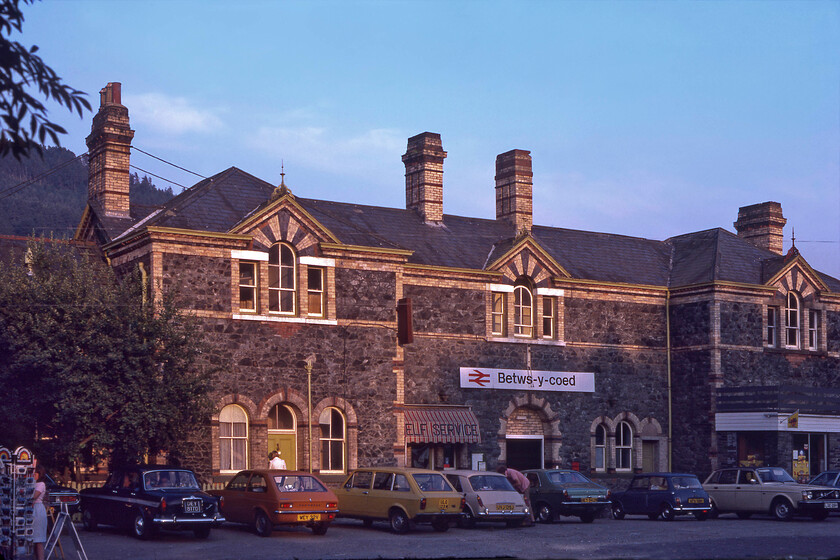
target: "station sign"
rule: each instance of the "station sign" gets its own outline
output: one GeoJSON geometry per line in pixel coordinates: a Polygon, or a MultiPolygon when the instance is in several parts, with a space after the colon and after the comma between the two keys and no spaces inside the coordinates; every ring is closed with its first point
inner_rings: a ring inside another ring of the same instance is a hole
{"type": "Polygon", "coordinates": [[[569,372],[483,368],[460,367],[460,388],[521,390],[573,392],[594,392],[594,373],[588,372],[569,372]]]}

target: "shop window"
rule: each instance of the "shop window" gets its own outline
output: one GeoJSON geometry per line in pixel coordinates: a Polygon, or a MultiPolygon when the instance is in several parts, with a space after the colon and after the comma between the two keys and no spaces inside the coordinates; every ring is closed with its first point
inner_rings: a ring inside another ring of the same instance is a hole
{"type": "Polygon", "coordinates": [[[307,284],[308,304],[307,313],[311,316],[324,316],[325,313],[324,308],[325,297],[324,282],[324,269],[317,267],[308,267],[307,272],[307,284]]]}
{"type": "Polygon", "coordinates": [[[514,336],[525,337],[533,337],[533,297],[530,289],[524,285],[515,286],[514,293],[514,336]]]}
{"type": "Polygon", "coordinates": [[[607,432],[606,427],[602,425],[598,425],[595,430],[595,445],[593,465],[596,471],[605,471],[606,465],[606,448],[607,432]]]}
{"type": "Polygon", "coordinates": [[[777,325],[778,308],[774,307],[767,307],[767,326],[766,345],[769,347],[776,347],[778,344],[778,323],[777,325]]]}
{"type": "Polygon", "coordinates": [[[319,419],[321,446],[321,472],[344,472],[345,468],[345,421],[343,416],[338,409],[330,407],[325,409],[321,414],[319,419]]]}
{"type": "Polygon", "coordinates": [[[297,270],[295,254],[291,247],[284,243],[276,243],[269,249],[269,261],[268,265],[269,279],[268,285],[269,293],[269,313],[296,314],[296,282],[297,270]]]}
{"type": "Polygon", "coordinates": [[[239,262],[239,309],[243,312],[257,312],[257,263],[253,262],[239,262]]]}
{"type": "Polygon", "coordinates": [[[615,436],[616,440],[615,454],[617,471],[631,471],[632,464],[633,430],[628,422],[622,420],[617,427],[615,436]]]}
{"type": "Polygon", "coordinates": [[[491,333],[496,336],[505,336],[505,293],[501,292],[493,292],[491,295],[492,299],[491,320],[491,333]]]}
{"type": "Polygon", "coordinates": [[[220,468],[221,472],[236,472],[247,468],[248,430],[248,422],[246,412],[238,405],[227,405],[221,411],[219,417],[219,434],[220,468]]]}
{"type": "Polygon", "coordinates": [[[800,348],[800,308],[799,299],[794,292],[789,292],[787,296],[785,312],[785,320],[786,318],[785,330],[786,336],[785,341],[787,348],[800,348]]]}
{"type": "Polygon", "coordinates": [[[808,311],[808,348],[811,350],[818,350],[818,329],[819,315],[816,310],[812,309],[808,311]]]}
{"type": "Polygon", "coordinates": [[[762,432],[742,432],[738,434],[738,465],[747,467],[758,466],[764,466],[764,441],[762,432]]]}
{"type": "Polygon", "coordinates": [[[554,338],[555,313],[555,301],[553,297],[542,296],[542,334],[543,338],[552,339],[554,338]]]}

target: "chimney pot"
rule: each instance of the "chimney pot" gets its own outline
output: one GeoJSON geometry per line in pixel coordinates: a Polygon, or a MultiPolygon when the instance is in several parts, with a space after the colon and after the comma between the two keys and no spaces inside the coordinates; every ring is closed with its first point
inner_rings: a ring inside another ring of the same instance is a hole
{"type": "Polygon", "coordinates": [[[739,208],[738,218],[734,224],[738,236],[748,241],[758,247],[782,255],[783,251],[783,228],[787,221],[783,216],[781,203],[769,201],[739,208]]]}
{"type": "Polygon", "coordinates": [[[533,213],[532,190],[533,180],[532,163],[530,151],[516,149],[498,155],[496,159],[496,218],[507,222],[514,226],[514,234],[517,235],[524,230],[530,233],[533,223],[533,213]]]}
{"type": "Polygon", "coordinates": [[[448,154],[443,150],[440,134],[428,132],[424,132],[408,139],[406,153],[401,157],[405,165],[406,208],[416,210],[426,223],[438,223],[443,221],[443,161],[448,154]]]}

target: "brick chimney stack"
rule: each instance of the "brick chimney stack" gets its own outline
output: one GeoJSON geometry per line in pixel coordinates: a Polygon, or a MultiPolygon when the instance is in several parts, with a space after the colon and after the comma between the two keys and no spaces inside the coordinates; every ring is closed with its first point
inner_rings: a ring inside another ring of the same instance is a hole
{"type": "Polygon", "coordinates": [[[778,254],[783,254],[783,228],[787,220],[783,217],[781,205],[777,202],[766,202],[739,208],[738,220],[734,223],[738,236],[745,239],[760,248],[768,250],[778,254]]]}
{"type": "Polygon", "coordinates": [[[519,234],[523,230],[530,232],[533,220],[532,215],[533,210],[532,195],[532,162],[529,150],[512,150],[498,155],[496,159],[496,220],[504,220],[514,226],[515,234],[519,234]]]}
{"type": "Polygon", "coordinates": [[[407,150],[402,159],[405,165],[406,191],[406,208],[416,210],[426,223],[438,223],[443,221],[443,161],[448,154],[442,150],[441,138],[439,133],[424,132],[408,139],[407,150]]]}
{"type": "Polygon", "coordinates": [[[91,133],[86,140],[89,156],[89,171],[88,190],[89,202],[93,203],[105,216],[129,218],[129,173],[130,147],[134,134],[129,125],[128,109],[121,104],[121,84],[113,81],[100,91],[100,107],[92,122],[91,133]]]}

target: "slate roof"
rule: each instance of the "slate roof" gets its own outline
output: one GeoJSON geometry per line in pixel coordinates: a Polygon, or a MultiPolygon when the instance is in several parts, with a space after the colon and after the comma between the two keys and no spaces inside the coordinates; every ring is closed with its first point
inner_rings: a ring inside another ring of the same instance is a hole
{"type": "MultiPolygon", "coordinates": [[[[759,248],[721,228],[677,236],[664,241],[535,225],[531,233],[534,240],[574,278],[600,281],[663,286],[681,286],[718,280],[761,285],[768,277],[768,266],[774,266],[779,255],[759,248]]],[[[296,197],[296,202],[344,244],[413,251],[408,262],[427,265],[482,270],[509,250],[515,243],[510,226],[497,220],[445,215],[442,224],[426,224],[414,210],[371,206],[296,197]]],[[[232,166],[215,176],[202,180],[141,219],[134,219],[129,228],[126,222],[105,222],[113,240],[117,230],[124,234],[144,226],[170,227],[224,233],[268,204],[275,186],[232,166]]],[[[840,281],[821,274],[824,281],[834,291],[840,291],[840,281]]]]}

